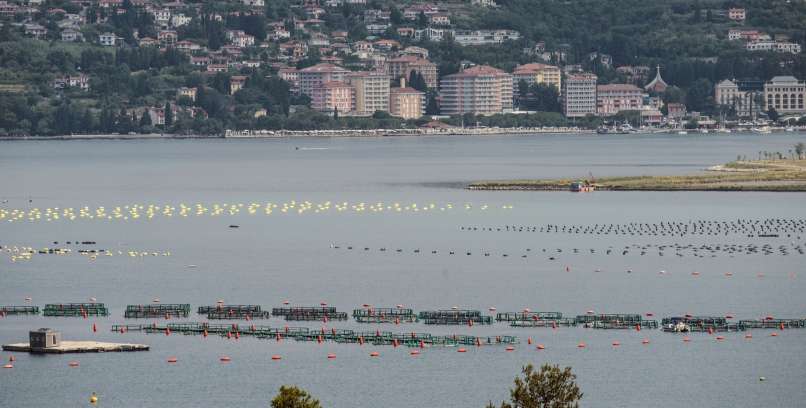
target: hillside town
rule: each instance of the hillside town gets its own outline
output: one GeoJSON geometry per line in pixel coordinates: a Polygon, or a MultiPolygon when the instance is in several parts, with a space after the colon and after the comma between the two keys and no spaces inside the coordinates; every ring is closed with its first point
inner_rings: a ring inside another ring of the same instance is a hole
{"type": "MultiPolygon", "coordinates": [[[[725,77],[711,84],[695,103],[691,86],[686,97],[675,96],[678,84],[665,78],[665,65],[622,65],[610,54],[594,51],[572,61],[570,45],[525,40],[519,30],[470,28],[454,23],[468,7],[494,10],[499,6],[492,0],[472,0],[468,2],[415,2],[393,5],[356,0],[299,0],[277,7],[262,0],[242,0],[238,3],[215,4],[177,0],[75,0],[58,2],[39,0],[1,0],[2,31],[13,32],[69,50],[48,58],[67,60],[56,63],[48,81],[54,93],[81,100],[81,93],[90,93],[102,78],[82,62],[108,55],[119,66],[124,58],[132,77],[144,77],[158,59],[162,66],[182,66],[186,81],[144,81],[142,94],[157,94],[149,98],[124,98],[108,120],[117,123],[123,115],[131,123],[165,129],[181,117],[202,121],[211,115],[209,102],[199,102],[200,94],[222,93],[238,104],[233,114],[254,119],[234,126],[244,128],[272,126],[258,119],[307,109],[335,118],[396,118],[423,126],[458,117],[462,126],[472,126],[476,116],[527,115],[537,112],[560,112],[568,122],[594,126],[611,123],[628,123],[636,127],[715,128],[729,121],[755,124],[768,121],[791,120],[791,125],[803,124],[805,85],[803,79],[788,75],[747,78],[725,77]],[[506,69],[472,60],[462,60],[449,70],[431,54],[446,43],[459,48],[500,47],[518,50],[521,59],[506,69]],[[328,30],[346,17],[360,23],[349,30],[328,30]],[[267,90],[264,81],[281,81],[268,98],[253,93],[267,90]],[[80,50],[80,59],[63,55],[80,50]],[[99,49],[102,54],[87,54],[87,50],[99,49]],[[604,78],[595,71],[608,70],[604,78]]],[[[801,45],[782,35],[772,35],[744,25],[748,17],[744,7],[707,11],[709,19],[723,18],[727,27],[720,38],[751,53],[801,55],[801,45]]],[[[0,82],[0,92],[23,93],[31,86],[11,80],[0,82]]]]}

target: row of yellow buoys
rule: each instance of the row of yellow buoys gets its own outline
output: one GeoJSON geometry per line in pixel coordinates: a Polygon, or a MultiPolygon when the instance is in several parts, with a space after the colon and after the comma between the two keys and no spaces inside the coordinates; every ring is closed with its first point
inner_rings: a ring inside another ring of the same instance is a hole
{"type": "MultiPolygon", "coordinates": [[[[441,212],[459,209],[466,211],[476,210],[483,211],[494,208],[487,204],[475,205],[468,203],[461,204],[443,203],[424,203],[376,202],[338,203],[327,201],[318,203],[291,200],[287,202],[279,203],[270,202],[194,204],[179,203],[178,205],[134,204],[118,206],[108,209],[103,206],[92,208],[85,206],[78,208],[62,208],[58,207],[21,209],[0,209],[0,221],[14,222],[19,221],[73,221],[79,219],[114,220],[127,220],[150,219],[157,217],[224,216],[233,216],[241,214],[256,215],[260,214],[269,215],[277,213],[282,214],[358,213],[380,213],[385,212],[398,213],[441,212]]],[[[500,209],[512,209],[512,205],[501,205],[500,209]]]]}
{"type": "Polygon", "coordinates": [[[61,256],[78,255],[83,256],[92,262],[100,257],[109,257],[118,256],[134,258],[139,258],[163,256],[171,256],[171,251],[152,251],[130,250],[108,250],[104,249],[96,250],[79,250],[75,251],[69,248],[36,248],[28,246],[6,246],[0,248],[0,253],[5,253],[11,262],[30,261],[35,255],[54,255],[61,256]]]}

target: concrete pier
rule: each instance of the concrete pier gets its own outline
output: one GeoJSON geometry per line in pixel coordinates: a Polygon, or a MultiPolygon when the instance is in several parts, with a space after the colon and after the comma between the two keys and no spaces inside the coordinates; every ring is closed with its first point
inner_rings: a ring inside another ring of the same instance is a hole
{"type": "Polygon", "coordinates": [[[2,349],[6,351],[61,354],[68,353],[109,352],[149,351],[149,345],[137,344],[115,343],[108,343],[92,341],[61,341],[59,345],[45,348],[41,348],[34,350],[29,343],[19,343],[3,345],[2,349]]]}

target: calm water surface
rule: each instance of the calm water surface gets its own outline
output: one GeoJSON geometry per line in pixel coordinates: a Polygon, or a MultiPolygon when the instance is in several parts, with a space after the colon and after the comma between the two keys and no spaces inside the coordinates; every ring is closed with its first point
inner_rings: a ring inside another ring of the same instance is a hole
{"type": "MultiPolygon", "coordinates": [[[[572,365],[585,395],[584,407],[804,406],[806,331],[787,330],[772,338],[768,330],[756,330],[751,341],[734,332],[718,343],[711,335],[692,334],[690,344],[678,336],[657,331],[596,331],[579,328],[517,329],[500,324],[484,327],[427,327],[423,325],[359,325],[353,322],[331,322],[328,327],[459,334],[516,334],[522,341],[512,353],[498,347],[483,347],[460,354],[451,348],[431,348],[414,358],[403,348],[268,341],[110,333],[111,324],[122,323],[125,305],[148,303],[157,296],[165,303],[213,304],[218,298],[230,303],[278,306],[286,299],[297,305],[315,305],[322,301],[348,312],[366,302],[383,308],[401,303],[418,310],[457,306],[478,309],[559,311],[571,316],[591,310],[602,313],[654,313],[656,317],[685,314],[735,314],[737,318],[806,317],[804,257],[796,252],[751,255],[716,252],[715,257],[614,251],[606,256],[605,249],[637,244],[804,246],[804,235],[752,239],[741,235],[664,237],[465,231],[462,227],[788,218],[804,218],[806,193],[620,193],[474,192],[455,187],[472,180],[689,173],[745,155],[755,158],[760,150],[786,152],[806,135],[671,135],[619,136],[571,135],[349,139],[0,142],[0,198],[4,209],[107,207],[130,205],[299,202],[435,204],[436,211],[287,213],[223,216],[156,217],[151,220],[59,220],[0,224],[0,245],[44,247],[67,241],[97,241],[96,248],[172,253],[168,256],[128,257],[36,256],[32,260],[12,263],[6,253],[0,259],[0,305],[22,304],[29,295],[35,304],[84,301],[93,296],[110,307],[111,317],[98,319],[11,317],[0,319],[0,344],[26,340],[28,329],[53,326],[66,338],[145,343],[153,348],[145,353],[33,356],[18,354],[14,369],[0,371],[0,407],[85,406],[91,391],[101,395],[101,406],[174,407],[225,406],[265,407],[281,384],[299,384],[329,407],[476,407],[506,398],[513,378],[524,363],[572,365]],[[526,343],[528,336],[547,347],[541,352],[526,343]],[[227,365],[217,361],[222,354],[233,358],[227,365]],[[80,360],[80,368],[68,368],[70,360],[80,360]],[[168,356],[178,357],[179,364],[166,364],[168,356]]],[[[258,324],[286,325],[274,318],[258,324]]]]}

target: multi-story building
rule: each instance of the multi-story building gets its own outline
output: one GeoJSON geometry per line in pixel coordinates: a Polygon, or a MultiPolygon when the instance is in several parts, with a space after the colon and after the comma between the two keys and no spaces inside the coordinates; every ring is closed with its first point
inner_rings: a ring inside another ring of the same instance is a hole
{"type": "Polygon", "coordinates": [[[177,91],[177,98],[182,97],[186,97],[195,102],[196,100],[197,92],[197,88],[195,87],[180,87],[177,91]]]}
{"type": "Polygon", "coordinates": [[[353,109],[356,115],[371,115],[377,111],[389,111],[390,93],[390,77],[386,73],[374,71],[368,72],[353,72],[346,75],[345,82],[353,87],[353,97],[354,95],[353,109]]]}
{"type": "Polygon", "coordinates": [[[761,110],[761,105],[759,95],[761,95],[761,87],[757,85],[757,81],[746,81],[724,80],[715,85],[715,100],[716,104],[728,107],[732,107],[739,117],[756,117],[761,110]]]}
{"type": "Polygon", "coordinates": [[[392,80],[396,80],[402,77],[408,79],[411,72],[414,71],[422,75],[428,87],[433,88],[437,88],[437,66],[431,62],[427,60],[414,55],[403,55],[396,58],[391,59],[387,61],[386,68],[387,72],[392,80]]]}
{"type": "Polygon", "coordinates": [[[782,53],[800,54],[802,48],[799,44],[791,42],[782,42],[771,40],[760,40],[758,41],[748,42],[745,48],[749,51],[772,51],[782,53]]]}
{"type": "Polygon", "coordinates": [[[519,81],[525,81],[528,85],[539,84],[543,84],[554,87],[558,93],[562,91],[561,78],[561,69],[555,66],[537,63],[529,63],[531,64],[519,65],[515,67],[513,74],[514,89],[517,89],[519,81]]]}
{"type": "Polygon", "coordinates": [[[500,44],[506,41],[514,40],[519,40],[521,37],[519,31],[499,29],[500,30],[456,30],[452,32],[454,40],[459,44],[463,46],[487,45],[496,44],[500,44]]]}
{"type": "Polygon", "coordinates": [[[596,85],[597,79],[597,75],[590,73],[575,73],[567,75],[563,84],[563,112],[566,117],[583,117],[587,115],[595,115],[597,111],[596,85]]]}
{"type": "Polygon", "coordinates": [[[621,111],[632,110],[640,110],[643,104],[643,94],[642,90],[634,85],[628,84],[609,84],[607,85],[598,85],[596,88],[597,114],[601,116],[610,116],[616,114],[621,111]]]}
{"type": "Polygon", "coordinates": [[[733,40],[756,41],[760,39],[763,34],[757,30],[730,29],[728,32],[728,39],[733,40]]]}
{"type": "Polygon", "coordinates": [[[804,99],[806,96],[806,84],[792,76],[775,76],[768,82],[764,84],[764,92],[765,110],[775,109],[779,114],[798,113],[806,113],[806,109],[804,106],[804,99]]]}
{"type": "Polygon", "coordinates": [[[425,97],[424,93],[415,89],[406,86],[405,79],[401,79],[401,88],[392,88],[390,91],[390,115],[406,119],[417,119],[424,115],[423,102],[425,97]]]}
{"type": "Polygon", "coordinates": [[[730,20],[732,20],[742,22],[746,19],[746,12],[744,8],[730,8],[728,11],[728,16],[730,20]]]}
{"type": "Polygon", "coordinates": [[[440,92],[442,100],[441,109],[442,113],[450,115],[469,113],[487,115],[510,112],[512,111],[512,75],[501,70],[488,66],[474,66],[457,73],[443,77],[440,84],[440,92]]]}
{"type": "Polygon", "coordinates": [[[314,89],[328,82],[340,82],[344,81],[345,77],[350,71],[336,65],[324,63],[322,63],[302,69],[298,71],[300,93],[310,96],[312,96],[314,89]]]}
{"type": "Polygon", "coordinates": [[[230,94],[234,94],[243,88],[248,78],[247,76],[239,75],[233,75],[230,79],[230,94]]]}
{"type": "Polygon", "coordinates": [[[353,110],[352,102],[353,100],[353,88],[349,85],[340,81],[327,81],[313,89],[311,96],[311,107],[315,110],[322,112],[332,112],[347,113],[353,110]]]}
{"type": "Polygon", "coordinates": [[[108,33],[103,33],[99,35],[99,41],[102,46],[114,46],[116,45],[117,37],[114,33],[110,33],[106,32],[108,33]]]}

